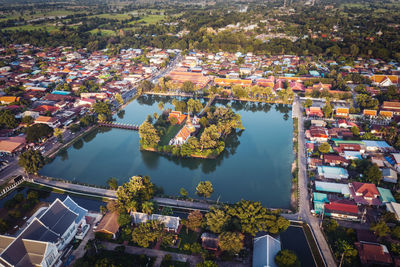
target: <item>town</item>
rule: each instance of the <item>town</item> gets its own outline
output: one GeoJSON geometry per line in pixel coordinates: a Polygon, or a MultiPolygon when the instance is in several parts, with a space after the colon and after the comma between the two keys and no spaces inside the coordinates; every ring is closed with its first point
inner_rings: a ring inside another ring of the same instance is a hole
{"type": "MultiPolygon", "coordinates": [[[[226,266],[400,266],[400,192],[398,176],[400,172],[400,66],[398,48],[381,45],[399,25],[378,26],[371,31],[319,18],[317,7],[325,14],[331,12],[350,21],[351,15],[365,12],[362,4],[298,3],[274,2],[267,4],[273,15],[262,17],[259,4],[234,3],[228,9],[206,3],[200,8],[178,3],[175,11],[161,4],[154,4],[160,11],[138,9],[137,13],[126,13],[132,6],[127,5],[121,10],[103,14],[102,5],[87,7],[92,13],[74,12],[68,15],[37,17],[35,12],[17,20],[13,12],[4,8],[0,16],[0,60],[0,266],[190,266],[203,267],[226,266]],[[312,21],[304,33],[302,15],[307,12],[330,27],[316,27],[312,21]],[[360,47],[347,41],[352,30],[364,33],[360,47]],[[87,31],[66,42],[59,34],[87,31]],[[31,26],[37,39],[21,33],[31,26]],[[56,32],[47,32],[39,27],[50,27],[56,32]],[[52,44],[43,44],[46,37],[52,44]],[[11,33],[13,26],[21,29],[11,33]]],[[[385,2],[382,13],[394,16],[385,2]]],[[[43,10],[54,8],[44,3],[43,10]]]]}

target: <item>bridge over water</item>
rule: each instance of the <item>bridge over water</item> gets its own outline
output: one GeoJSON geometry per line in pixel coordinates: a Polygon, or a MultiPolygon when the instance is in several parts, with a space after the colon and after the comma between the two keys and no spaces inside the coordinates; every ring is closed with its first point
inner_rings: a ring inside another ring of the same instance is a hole
{"type": "Polygon", "coordinates": [[[139,129],[139,125],[130,124],[124,123],[120,123],[114,122],[107,121],[103,122],[99,122],[98,124],[99,126],[115,128],[123,129],[132,130],[138,131],[139,129]]]}

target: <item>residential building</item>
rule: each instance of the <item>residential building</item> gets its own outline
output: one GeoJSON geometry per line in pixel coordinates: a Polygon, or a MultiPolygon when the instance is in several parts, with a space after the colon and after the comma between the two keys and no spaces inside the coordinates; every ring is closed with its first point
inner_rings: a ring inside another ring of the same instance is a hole
{"type": "Polygon", "coordinates": [[[374,243],[360,242],[356,242],[354,245],[358,251],[360,259],[362,265],[366,266],[375,265],[385,266],[389,266],[393,263],[392,258],[386,246],[381,244],[374,243]]]}
{"type": "Polygon", "coordinates": [[[337,180],[348,179],[349,176],[347,170],[343,168],[339,167],[325,166],[318,166],[317,169],[319,178],[324,179],[333,179],[337,180]]]}
{"type": "Polygon", "coordinates": [[[353,183],[349,183],[349,189],[352,197],[357,204],[362,205],[378,206],[382,204],[379,198],[380,194],[377,188],[374,184],[370,183],[352,182],[353,183]]]}
{"type": "Polygon", "coordinates": [[[0,235],[0,265],[8,267],[15,266],[39,266],[43,267],[60,266],[61,263],[59,259],[64,249],[71,241],[75,235],[79,226],[84,222],[83,218],[86,214],[86,210],[75,203],[71,198],[67,197],[63,202],[57,198],[48,208],[37,213],[33,219],[29,221],[29,224],[15,237],[0,235]]]}
{"type": "Polygon", "coordinates": [[[110,212],[106,213],[102,219],[100,221],[96,229],[95,228],[95,232],[98,232],[106,234],[111,235],[113,239],[115,239],[118,232],[120,226],[118,223],[118,216],[119,216],[117,211],[113,211],[115,212],[110,212]]]}
{"type": "Polygon", "coordinates": [[[394,170],[390,168],[384,168],[383,170],[382,168],[382,173],[383,181],[391,183],[397,184],[398,177],[397,176],[397,172],[394,170]]]}
{"type": "Polygon", "coordinates": [[[275,257],[281,249],[281,242],[277,239],[269,235],[265,235],[263,236],[254,238],[253,245],[253,260],[252,267],[277,267],[275,261],[275,257]]]}
{"type": "Polygon", "coordinates": [[[163,215],[156,214],[148,215],[144,213],[134,212],[131,213],[131,214],[133,221],[135,224],[144,223],[148,221],[155,220],[164,225],[164,229],[171,232],[178,233],[179,228],[180,224],[180,218],[178,217],[163,215]]]}

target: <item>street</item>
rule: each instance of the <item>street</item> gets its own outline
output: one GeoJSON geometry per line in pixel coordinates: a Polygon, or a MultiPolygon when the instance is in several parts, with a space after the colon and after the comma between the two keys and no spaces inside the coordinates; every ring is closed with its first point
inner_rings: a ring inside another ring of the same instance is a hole
{"type": "Polygon", "coordinates": [[[304,141],[305,139],[303,125],[303,118],[301,105],[297,96],[294,102],[293,108],[293,112],[294,116],[298,118],[298,130],[299,134],[298,139],[298,153],[299,175],[298,177],[299,181],[299,208],[298,217],[305,222],[309,224],[313,232],[327,267],[336,266],[336,262],[332,254],[328,244],[325,238],[319,225],[319,219],[313,216],[310,211],[310,199],[308,187],[307,167],[307,163],[305,155],[305,145],[304,141]]]}

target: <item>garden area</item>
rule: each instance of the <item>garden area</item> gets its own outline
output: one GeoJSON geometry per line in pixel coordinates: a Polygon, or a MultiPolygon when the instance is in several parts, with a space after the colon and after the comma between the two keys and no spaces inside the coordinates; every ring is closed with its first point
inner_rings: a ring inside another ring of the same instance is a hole
{"type": "Polygon", "coordinates": [[[47,205],[40,202],[40,198],[43,198],[47,196],[47,192],[40,191],[32,189],[28,189],[25,194],[24,187],[16,189],[16,194],[4,202],[3,207],[0,208],[0,233],[2,234],[7,233],[11,234],[18,230],[18,226],[24,225],[26,219],[33,215],[34,212],[41,207],[47,205]]]}

